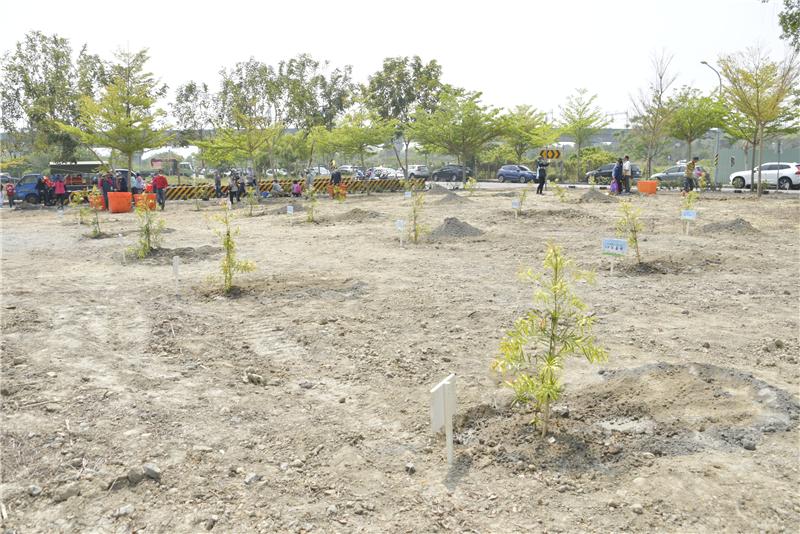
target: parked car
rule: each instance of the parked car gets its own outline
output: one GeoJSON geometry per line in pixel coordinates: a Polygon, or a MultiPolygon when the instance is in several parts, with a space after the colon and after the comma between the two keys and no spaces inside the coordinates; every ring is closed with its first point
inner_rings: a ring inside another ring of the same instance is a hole
{"type": "Polygon", "coordinates": [[[393,169],[386,167],[379,166],[377,167],[367,169],[366,176],[367,179],[383,179],[388,178],[395,175],[396,171],[393,169]]]}
{"type": "MultiPolygon", "coordinates": [[[[668,184],[679,187],[682,185],[685,174],[686,165],[680,165],[671,167],[660,173],[653,174],[650,178],[652,180],[657,180],[664,184],[670,183],[668,184]]],[[[708,176],[708,171],[701,166],[696,167],[706,176],[708,176]]]]}
{"type": "Polygon", "coordinates": [[[40,202],[38,191],[36,189],[36,184],[38,179],[44,176],[41,174],[26,174],[18,181],[15,187],[16,189],[16,198],[32,204],[36,204],[40,202]]]}
{"type": "MultiPolygon", "coordinates": [[[[594,170],[587,172],[585,176],[587,183],[593,177],[596,183],[609,183],[611,179],[613,170],[615,163],[609,163],[601,166],[594,170]]],[[[635,164],[631,164],[631,177],[634,182],[641,178],[642,173],[640,167],[635,164]]]]}
{"type": "Polygon", "coordinates": [[[430,178],[430,172],[428,166],[424,165],[409,165],[408,172],[408,177],[413,179],[414,178],[430,178]]]}
{"type": "Polygon", "coordinates": [[[346,175],[354,174],[357,167],[353,165],[344,164],[346,165],[342,165],[338,168],[341,174],[346,175]]]}
{"type": "MultiPolygon", "coordinates": [[[[768,184],[784,190],[800,187],[800,163],[794,162],[790,163],[786,162],[769,162],[761,165],[761,179],[768,184]]],[[[737,189],[741,189],[747,187],[751,187],[751,170],[744,170],[732,173],[729,178],[731,185],[737,189]]],[[[759,167],[755,167],[753,178],[756,182],[758,178],[759,167]]]]}
{"type": "Polygon", "coordinates": [[[501,182],[514,182],[527,183],[536,179],[536,174],[527,167],[522,165],[504,165],[497,171],[497,179],[501,182]]]}
{"type": "Polygon", "coordinates": [[[457,181],[472,176],[472,170],[461,165],[450,164],[442,167],[443,168],[438,169],[432,173],[432,179],[435,181],[457,181]]]}
{"type": "Polygon", "coordinates": [[[326,167],[322,166],[314,166],[309,169],[313,175],[325,176],[329,176],[330,172],[326,167]]]}
{"type": "Polygon", "coordinates": [[[10,174],[6,173],[0,173],[0,183],[4,186],[8,183],[16,184],[17,183],[19,179],[11,176],[10,174]]]}

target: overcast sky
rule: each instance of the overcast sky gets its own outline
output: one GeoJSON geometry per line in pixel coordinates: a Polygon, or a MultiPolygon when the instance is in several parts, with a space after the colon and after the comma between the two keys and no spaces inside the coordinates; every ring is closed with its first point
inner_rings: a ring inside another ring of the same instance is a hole
{"type": "MultiPolygon", "coordinates": [[[[484,93],[484,102],[503,108],[526,103],[555,114],[575,87],[584,87],[597,94],[600,106],[606,113],[623,113],[629,109],[629,96],[648,82],[651,55],[664,50],[674,56],[672,67],[678,78],[676,85],[688,84],[709,91],[718,85],[717,76],[699,61],[715,62],[720,55],[758,44],[780,58],[786,49],[776,17],[783,1],[775,0],[765,4],[758,0],[562,0],[557,2],[493,0],[486,2],[419,0],[394,1],[300,0],[253,2],[230,0],[215,3],[139,0],[135,2],[85,1],[14,1],[5,3],[0,49],[7,52],[31,29],[69,38],[76,52],[85,42],[91,51],[109,59],[115,50],[149,48],[151,70],[172,88],[193,78],[217,86],[219,70],[252,57],[273,65],[303,52],[338,65],[351,64],[357,81],[364,81],[389,56],[416,55],[441,62],[445,82],[484,93]]],[[[624,123],[624,115],[617,115],[615,125],[624,123]]]]}

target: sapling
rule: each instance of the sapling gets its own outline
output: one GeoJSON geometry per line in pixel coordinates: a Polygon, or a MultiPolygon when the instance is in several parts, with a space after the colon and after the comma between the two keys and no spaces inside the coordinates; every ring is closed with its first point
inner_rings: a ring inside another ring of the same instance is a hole
{"type": "Polygon", "coordinates": [[[554,191],[560,202],[564,203],[568,202],[568,200],[565,188],[564,188],[555,182],[551,182],[554,191]]]}
{"type": "Polygon", "coordinates": [[[312,189],[310,189],[306,196],[307,201],[305,205],[306,213],[306,218],[307,222],[311,223],[315,223],[315,210],[317,203],[317,199],[316,192],[312,189]]]}
{"type": "Polygon", "coordinates": [[[477,189],[477,185],[478,183],[477,179],[473,176],[468,179],[464,186],[464,189],[469,192],[469,196],[472,196],[477,189]]]}
{"type": "Polygon", "coordinates": [[[587,305],[572,291],[571,282],[583,280],[593,282],[593,273],[580,271],[574,268],[573,262],[564,255],[561,247],[553,243],[548,243],[542,273],[534,273],[531,268],[521,274],[522,278],[534,286],[533,300],[534,306],[524,315],[516,320],[512,329],[507,332],[500,344],[500,356],[493,361],[492,368],[504,377],[506,385],[514,389],[514,404],[534,404],[538,414],[534,421],[541,423],[541,437],[547,435],[551,404],[559,399],[564,389],[560,377],[567,357],[582,355],[591,363],[606,361],[608,356],[605,349],[597,345],[592,331],[595,316],[587,311],[587,305]]]}
{"type": "Polygon", "coordinates": [[[233,216],[230,209],[225,208],[220,215],[213,217],[223,225],[220,229],[215,229],[215,233],[221,238],[224,255],[220,266],[223,277],[223,292],[229,295],[233,287],[233,278],[235,273],[241,273],[255,271],[255,264],[250,261],[236,260],[236,246],[235,239],[239,232],[239,228],[231,229],[231,223],[233,216]]]}
{"type": "Polygon", "coordinates": [[[421,238],[428,230],[426,226],[421,223],[421,218],[424,206],[425,194],[424,192],[414,192],[412,196],[412,205],[409,218],[410,224],[408,232],[409,232],[409,240],[416,244],[418,243],[421,238]]]}
{"type": "Polygon", "coordinates": [[[692,190],[683,197],[682,205],[682,209],[689,210],[693,209],[694,206],[699,199],[699,195],[696,191],[692,190]]]}
{"type": "Polygon", "coordinates": [[[632,206],[631,201],[624,201],[620,203],[620,217],[617,222],[616,228],[616,232],[618,236],[626,238],[629,245],[633,247],[635,251],[637,259],[637,263],[641,263],[638,241],[638,237],[643,228],[643,226],[640,220],[641,210],[632,206]]]}
{"type": "Polygon", "coordinates": [[[161,236],[165,225],[164,220],[158,217],[155,211],[150,209],[146,202],[142,202],[137,206],[135,210],[139,223],[139,239],[134,251],[139,258],[145,258],[155,249],[161,244],[161,236]]]}
{"type": "Polygon", "coordinates": [[[245,203],[248,208],[247,216],[252,217],[254,214],[253,209],[254,211],[255,206],[259,205],[259,197],[256,189],[252,188],[245,194],[245,203]]]}
{"type": "Polygon", "coordinates": [[[91,214],[91,209],[87,204],[88,194],[84,191],[75,191],[70,196],[69,207],[76,213],[79,225],[84,225],[91,214]]]}
{"type": "Polygon", "coordinates": [[[90,203],[90,209],[93,215],[91,220],[92,226],[92,230],[90,236],[94,238],[100,237],[102,234],[100,227],[99,214],[100,208],[99,210],[98,204],[100,193],[95,185],[89,195],[90,203]]]}
{"type": "Polygon", "coordinates": [[[531,188],[527,187],[520,192],[518,200],[518,206],[515,212],[515,218],[519,217],[522,213],[523,205],[526,199],[528,192],[531,188]]]}

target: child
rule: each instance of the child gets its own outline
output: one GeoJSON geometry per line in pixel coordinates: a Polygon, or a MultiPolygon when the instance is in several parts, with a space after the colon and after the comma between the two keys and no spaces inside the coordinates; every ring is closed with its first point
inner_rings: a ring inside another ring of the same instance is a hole
{"type": "Polygon", "coordinates": [[[300,197],[302,194],[302,185],[297,181],[299,180],[293,180],[292,184],[291,191],[293,197],[300,197]]]}

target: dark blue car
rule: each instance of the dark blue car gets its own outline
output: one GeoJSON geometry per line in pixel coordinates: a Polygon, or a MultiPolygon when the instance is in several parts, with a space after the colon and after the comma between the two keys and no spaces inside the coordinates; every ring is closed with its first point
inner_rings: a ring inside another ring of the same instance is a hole
{"type": "Polygon", "coordinates": [[[24,200],[24,201],[32,204],[36,204],[40,202],[39,193],[36,189],[36,184],[38,179],[44,176],[40,174],[28,174],[23,176],[16,185],[15,200],[24,200]]]}
{"type": "Polygon", "coordinates": [[[501,182],[515,182],[526,183],[531,181],[535,181],[536,177],[535,173],[525,166],[521,165],[504,165],[497,171],[497,179],[501,182]]]}

